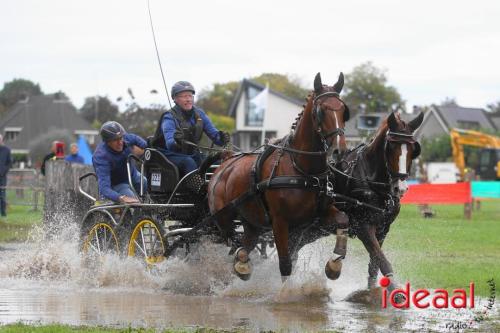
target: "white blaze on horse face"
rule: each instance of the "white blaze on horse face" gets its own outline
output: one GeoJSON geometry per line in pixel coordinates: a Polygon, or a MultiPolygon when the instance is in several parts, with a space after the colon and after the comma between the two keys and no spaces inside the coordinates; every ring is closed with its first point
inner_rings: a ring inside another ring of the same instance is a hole
{"type": "MultiPolygon", "coordinates": [[[[399,158],[399,173],[402,174],[406,174],[407,172],[407,145],[405,144],[401,144],[401,154],[399,158]]],[[[398,188],[400,196],[401,196],[408,190],[408,186],[406,180],[403,180],[399,179],[398,182],[398,188]]]]}

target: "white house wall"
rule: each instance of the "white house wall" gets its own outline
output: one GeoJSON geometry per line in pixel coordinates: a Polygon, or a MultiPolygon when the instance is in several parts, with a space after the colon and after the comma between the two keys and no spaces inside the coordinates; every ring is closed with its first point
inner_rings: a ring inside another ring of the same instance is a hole
{"type": "MultiPolygon", "coordinates": [[[[297,116],[303,107],[284,99],[271,93],[268,96],[268,109],[266,111],[264,124],[267,132],[276,132],[278,137],[282,137],[286,135],[290,132],[291,126],[297,116]]],[[[236,113],[236,131],[251,131],[262,132],[262,127],[245,126],[245,108],[246,92],[244,92],[239,100],[236,113]]]]}

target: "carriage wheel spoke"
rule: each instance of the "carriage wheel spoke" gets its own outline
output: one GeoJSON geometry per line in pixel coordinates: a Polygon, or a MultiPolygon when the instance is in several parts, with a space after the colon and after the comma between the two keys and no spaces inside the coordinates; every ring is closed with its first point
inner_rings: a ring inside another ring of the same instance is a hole
{"type": "Polygon", "coordinates": [[[97,227],[95,230],[95,235],[96,243],[98,251],[98,253],[101,253],[100,246],[99,236],[98,234],[97,227]]]}
{"type": "Polygon", "coordinates": [[[143,256],[147,256],[147,255],[143,249],[141,247],[139,243],[135,240],[134,241],[134,242],[136,245],[139,250],[140,248],[140,251],[145,255],[143,256]]]}

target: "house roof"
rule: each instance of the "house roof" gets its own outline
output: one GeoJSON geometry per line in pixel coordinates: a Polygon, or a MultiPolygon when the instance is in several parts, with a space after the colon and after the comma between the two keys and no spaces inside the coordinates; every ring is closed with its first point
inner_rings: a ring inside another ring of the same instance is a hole
{"type": "MultiPolygon", "coordinates": [[[[237,107],[240,99],[242,95],[245,90],[249,86],[261,91],[265,89],[265,86],[253,81],[247,79],[243,79],[240,84],[236,93],[233,99],[230,107],[228,111],[228,116],[235,117],[237,107]]],[[[287,96],[279,92],[269,89],[269,93],[279,97],[297,105],[301,107],[304,102],[288,96],[287,96]]]]}
{"type": "Polygon", "coordinates": [[[60,93],[45,95],[28,97],[26,100],[20,101],[10,108],[4,116],[0,120],[0,132],[4,133],[6,129],[21,129],[21,130],[16,140],[7,143],[11,149],[25,150],[29,149],[29,143],[41,135],[53,129],[68,129],[73,133],[77,130],[87,130],[97,133],[86,120],[77,113],[76,109],[69,100],[60,93]]]}
{"type": "Polygon", "coordinates": [[[448,129],[455,128],[460,128],[461,126],[460,122],[477,122],[480,128],[487,129],[495,129],[494,125],[487,116],[485,110],[480,108],[472,108],[457,106],[434,106],[434,108],[448,128],[448,129]]]}

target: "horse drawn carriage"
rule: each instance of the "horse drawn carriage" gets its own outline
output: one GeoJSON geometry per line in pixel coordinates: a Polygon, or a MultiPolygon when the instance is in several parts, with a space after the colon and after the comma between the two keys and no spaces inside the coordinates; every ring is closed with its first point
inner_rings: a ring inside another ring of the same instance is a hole
{"type": "MultiPolygon", "coordinates": [[[[161,262],[179,248],[189,253],[190,246],[199,241],[201,236],[210,236],[219,241],[216,225],[210,224],[206,193],[208,180],[216,166],[212,166],[202,177],[197,169],[180,178],[178,168],[162,152],[154,148],[146,148],[141,160],[131,154],[128,161],[129,176],[133,162],[147,181],[137,194],[140,202],[132,204],[119,204],[107,201],[100,201],[84,190],[82,184],[87,178],[96,177],[95,173],[89,173],[80,177],[80,192],[94,203],[84,216],[81,227],[81,248],[84,253],[101,255],[110,251],[144,260],[149,266],[161,262]]],[[[261,237],[259,249],[261,256],[266,257],[267,246],[273,246],[272,236],[268,234],[261,237]]],[[[237,243],[241,233],[239,221],[235,221],[233,244],[237,243]]]]}
{"type": "MultiPolygon", "coordinates": [[[[399,212],[399,198],[407,187],[406,183],[412,160],[418,156],[420,149],[412,134],[422,124],[423,114],[407,123],[394,112],[383,122],[370,143],[348,151],[343,138],[345,123],[349,118],[349,110],[339,95],[343,86],[343,74],[333,86],[323,85],[319,72],[314,81],[314,89],[306,99],[306,104],[294,123],[290,135],[274,143],[268,143],[260,153],[214,154],[200,168],[179,179],[177,168],[156,149],[146,148],[143,160],[136,159],[142,174],[148,178],[147,189],[140,190],[141,203],[125,205],[110,203],[99,203],[86,192],[82,192],[97,203],[87,212],[82,225],[83,251],[101,253],[107,250],[121,251],[130,256],[140,256],[149,264],[159,263],[180,247],[188,251],[191,244],[198,242],[201,236],[210,235],[221,241],[230,243],[234,255],[233,270],[243,280],[249,279],[252,272],[249,253],[256,248],[265,257],[267,246],[276,246],[281,276],[284,281],[290,274],[299,249],[323,236],[336,235],[336,242],[332,255],[325,265],[325,275],[333,280],[339,277],[346,252],[347,236],[356,236],[362,241],[370,256],[368,287],[374,287],[379,270],[385,277],[392,277],[393,271],[381,248],[390,226],[399,212]],[[329,158],[336,147],[341,149],[340,159],[334,164],[329,158]],[[220,165],[213,172],[205,172],[213,161],[220,161],[220,165]]],[[[397,288],[392,280],[389,289],[397,288]]]]}

